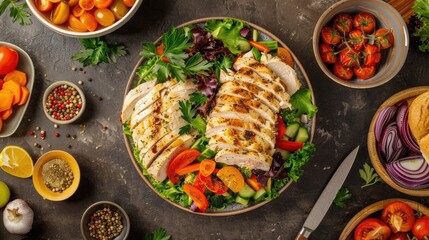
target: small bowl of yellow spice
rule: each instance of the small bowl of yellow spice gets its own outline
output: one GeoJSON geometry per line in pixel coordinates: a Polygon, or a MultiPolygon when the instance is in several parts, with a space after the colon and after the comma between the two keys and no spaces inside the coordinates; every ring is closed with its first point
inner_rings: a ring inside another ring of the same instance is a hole
{"type": "Polygon", "coordinates": [[[37,161],[34,167],[33,178],[33,183],[36,190],[43,198],[53,201],[61,201],[67,199],[75,193],[79,185],[80,179],[80,171],[79,166],[75,158],[67,152],[59,150],[53,150],[42,155],[37,161]]]}

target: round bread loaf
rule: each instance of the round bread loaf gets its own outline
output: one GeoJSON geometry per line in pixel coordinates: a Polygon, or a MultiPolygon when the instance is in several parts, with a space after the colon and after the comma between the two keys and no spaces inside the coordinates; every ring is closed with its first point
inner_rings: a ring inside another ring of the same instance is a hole
{"type": "Polygon", "coordinates": [[[419,143],[421,139],[429,134],[429,91],[420,95],[413,100],[409,108],[408,118],[408,122],[412,133],[419,143]]]}
{"type": "Polygon", "coordinates": [[[428,163],[429,163],[429,134],[428,134],[419,141],[420,150],[421,150],[423,156],[428,163]]]}

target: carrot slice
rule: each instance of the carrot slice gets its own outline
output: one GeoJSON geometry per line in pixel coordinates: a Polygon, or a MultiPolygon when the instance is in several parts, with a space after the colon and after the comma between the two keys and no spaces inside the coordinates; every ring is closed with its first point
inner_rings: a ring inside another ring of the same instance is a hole
{"type": "Polygon", "coordinates": [[[14,81],[18,83],[18,84],[22,86],[26,86],[27,82],[27,78],[26,73],[18,70],[13,70],[13,71],[8,73],[4,78],[5,83],[6,82],[10,81],[14,81]]]}
{"type": "Polygon", "coordinates": [[[262,43],[256,42],[257,41],[248,40],[249,44],[259,50],[259,51],[267,53],[271,51],[269,47],[268,47],[262,43]]]}
{"type": "Polygon", "coordinates": [[[179,179],[177,175],[177,170],[182,168],[188,165],[201,155],[201,154],[198,150],[192,149],[188,149],[180,153],[171,160],[167,168],[167,175],[171,182],[175,184],[179,181],[179,179]]]}
{"type": "Polygon", "coordinates": [[[13,104],[14,105],[21,101],[21,85],[14,81],[5,81],[5,82],[3,85],[3,89],[7,89],[8,90],[14,95],[13,104]]]}
{"type": "Polygon", "coordinates": [[[182,168],[177,170],[176,173],[181,176],[182,175],[184,175],[188,173],[198,171],[200,168],[201,163],[194,163],[196,164],[191,164],[182,168]]]}
{"type": "Polygon", "coordinates": [[[10,91],[6,89],[2,89],[1,91],[0,89],[0,100],[1,98],[0,105],[0,112],[2,112],[7,110],[11,108],[12,108],[13,103],[14,99],[14,94],[10,92],[10,91]]]}
{"type": "Polygon", "coordinates": [[[20,101],[19,100],[18,105],[23,105],[27,102],[29,95],[29,89],[27,87],[23,86],[21,86],[21,93],[22,93],[20,101]]]}
{"type": "Polygon", "coordinates": [[[200,166],[200,171],[203,176],[206,177],[210,176],[213,172],[216,166],[216,162],[212,160],[208,159],[203,159],[200,166]]]}
{"type": "Polygon", "coordinates": [[[13,112],[13,108],[10,108],[2,112],[0,112],[0,115],[2,120],[6,120],[10,117],[13,112]]]}

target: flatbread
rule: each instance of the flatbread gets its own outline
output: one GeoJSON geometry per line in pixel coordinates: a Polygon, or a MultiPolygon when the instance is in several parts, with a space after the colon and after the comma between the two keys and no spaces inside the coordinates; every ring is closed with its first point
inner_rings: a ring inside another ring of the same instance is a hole
{"type": "Polygon", "coordinates": [[[429,134],[429,91],[420,95],[413,100],[409,108],[408,118],[408,122],[412,133],[418,142],[419,141],[429,134]]]}

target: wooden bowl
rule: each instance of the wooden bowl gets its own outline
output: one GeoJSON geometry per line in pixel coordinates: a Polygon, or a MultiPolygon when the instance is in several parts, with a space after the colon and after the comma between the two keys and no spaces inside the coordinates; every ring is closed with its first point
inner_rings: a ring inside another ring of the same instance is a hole
{"type": "Polygon", "coordinates": [[[78,164],[75,158],[67,152],[59,150],[54,150],[46,153],[41,156],[37,161],[34,167],[33,178],[33,183],[36,190],[43,198],[53,201],[61,201],[66,199],[73,195],[76,191],[79,185],[80,179],[80,169],[78,164]],[[53,159],[61,159],[66,161],[69,165],[73,174],[74,178],[72,184],[66,189],[62,192],[54,192],[47,187],[44,182],[42,174],[43,165],[53,159]]]}
{"type": "MultiPolygon", "coordinates": [[[[420,212],[425,215],[429,215],[429,208],[419,203],[410,200],[397,198],[388,199],[377,202],[370,205],[363,209],[359,212],[349,221],[340,235],[339,240],[353,240],[353,236],[355,228],[365,219],[369,217],[373,214],[381,210],[388,204],[395,201],[401,201],[406,203],[412,207],[415,211],[420,212]]],[[[376,216],[379,217],[381,216],[376,216]]]]}
{"type": "Polygon", "coordinates": [[[422,197],[429,196],[429,189],[420,189],[416,190],[412,189],[408,189],[398,185],[396,182],[394,182],[388,174],[385,168],[384,162],[378,150],[374,130],[376,121],[381,110],[386,107],[394,105],[404,100],[415,97],[429,90],[429,86],[422,86],[420,87],[416,87],[404,90],[395,94],[386,100],[378,109],[374,115],[369,128],[367,142],[368,150],[371,162],[374,168],[380,177],[390,186],[398,191],[409,195],[422,197]]]}

